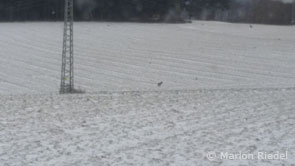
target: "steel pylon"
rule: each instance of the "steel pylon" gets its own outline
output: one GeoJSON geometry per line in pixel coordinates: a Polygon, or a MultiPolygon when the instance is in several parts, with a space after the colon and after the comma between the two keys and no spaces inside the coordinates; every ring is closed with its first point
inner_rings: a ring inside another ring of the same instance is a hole
{"type": "Polygon", "coordinates": [[[65,0],[65,6],[64,23],[63,42],[62,59],[61,80],[60,90],[60,94],[73,93],[74,93],[74,63],[73,36],[73,19],[74,21],[73,11],[74,5],[73,0],[65,0]]]}

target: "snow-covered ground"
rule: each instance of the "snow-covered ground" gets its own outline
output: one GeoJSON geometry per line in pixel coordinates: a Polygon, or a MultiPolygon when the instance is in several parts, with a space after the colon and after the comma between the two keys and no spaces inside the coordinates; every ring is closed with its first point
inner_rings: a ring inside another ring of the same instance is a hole
{"type": "Polygon", "coordinates": [[[148,24],[126,23],[83,23],[75,23],[75,84],[86,90],[87,94],[73,95],[58,95],[61,63],[62,23],[0,23],[0,165],[17,166],[32,165],[36,166],[45,165],[77,166],[84,165],[104,165],[189,166],[274,165],[295,166],[295,160],[295,35],[295,26],[276,26],[237,24],[214,22],[194,22],[190,24],[148,24]],[[287,153],[287,159],[276,160],[256,159],[242,160],[218,159],[219,155],[226,152],[232,154],[254,154],[264,152],[268,154],[287,153]],[[206,154],[216,155],[217,159],[209,160],[206,154]],[[158,82],[163,82],[162,86],[157,86],[158,82]]]}
{"type": "Polygon", "coordinates": [[[295,103],[295,89],[277,89],[275,90],[208,90],[186,91],[141,92],[107,93],[61,96],[55,95],[24,95],[0,97],[1,103],[0,114],[0,165],[36,166],[45,165],[79,166],[83,165],[116,166],[134,165],[159,166],[211,166],[218,165],[231,166],[244,165],[275,166],[280,165],[290,166],[295,164],[295,103]],[[274,153],[278,152],[283,153],[288,152],[288,160],[217,160],[209,161],[206,157],[207,152],[219,152],[238,153],[239,152],[255,154],[259,152],[274,153]]]}
{"type": "MultiPolygon", "coordinates": [[[[275,26],[253,25],[253,29],[248,24],[233,24],[213,22],[195,22],[191,24],[147,24],[125,23],[75,23],[75,75],[76,85],[90,92],[96,92],[108,90],[114,91],[127,90],[159,90],[157,83],[164,82],[160,89],[178,90],[182,89],[251,87],[295,87],[295,45],[295,26],[275,26]]],[[[62,23],[1,23],[0,28],[0,94],[22,93],[38,93],[57,92],[59,88],[61,63],[62,33],[62,23]]]]}

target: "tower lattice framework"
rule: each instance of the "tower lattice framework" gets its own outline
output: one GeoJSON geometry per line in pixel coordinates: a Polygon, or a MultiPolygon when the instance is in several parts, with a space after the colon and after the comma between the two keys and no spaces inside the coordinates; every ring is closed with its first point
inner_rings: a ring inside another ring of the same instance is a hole
{"type": "Polygon", "coordinates": [[[74,18],[73,11],[74,5],[73,0],[65,0],[65,6],[64,23],[63,42],[62,61],[61,80],[60,93],[62,94],[69,93],[73,93],[74,91],[74,63],[73,36],[73,24],[74,18]]]}

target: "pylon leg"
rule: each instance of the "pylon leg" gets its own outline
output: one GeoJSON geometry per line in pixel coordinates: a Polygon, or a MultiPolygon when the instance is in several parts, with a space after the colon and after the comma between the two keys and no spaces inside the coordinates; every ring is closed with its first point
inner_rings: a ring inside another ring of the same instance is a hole
{"type": "Polygon", "coordinates": [[[64,24],[63,41],[62,62],[61,78],[60,93],[62,94],[69,93],[73,93],[74,91],[74,61],[73,54],[74,56],[73,43],[73,22],[74,18],[73,13],[73,6],[74,8],[73,0],[65,0],[65,7],[64,24]]]}

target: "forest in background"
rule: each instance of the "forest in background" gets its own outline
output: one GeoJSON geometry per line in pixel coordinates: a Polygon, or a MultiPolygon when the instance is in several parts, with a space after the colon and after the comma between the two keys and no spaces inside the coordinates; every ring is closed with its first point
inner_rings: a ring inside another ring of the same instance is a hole
{"type": "MultiPolygon", "coordinates": [[[[147,22],[182,22],[193,19],[200,20],[213,20],[233,22],[262,23],[269,24],[291,24],[294,14],[295,7],[290,3],[283,3],[282,1],[274,0],[74,0],[75,4],[75,21],[124,21],[147,22]]],[[[64,0],[0,0],[0,21],[10,22],[13,21],[59,21],[63,20],[64,6],[64,0]]]]}
{"type": "MultiPolygon", "coordinates": [[[[168,21],[166,22],[174,21],[178,22],[184,19],[184,17],[189,17],[188,13],[194,10],[199,10],[202,8],[228,8],[230,0],[151,0],[80,0],[74,0],[75,4],[75,20],[79,21],[80,20],[85,21],[89,20],[112,21],[168,21]]],[[[3,21],[48,21],[63,20],[64,4],[64,0],[0,0],[0,20],[3,21]]]]}

